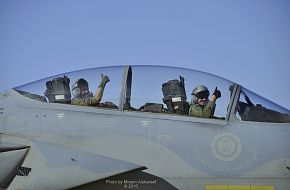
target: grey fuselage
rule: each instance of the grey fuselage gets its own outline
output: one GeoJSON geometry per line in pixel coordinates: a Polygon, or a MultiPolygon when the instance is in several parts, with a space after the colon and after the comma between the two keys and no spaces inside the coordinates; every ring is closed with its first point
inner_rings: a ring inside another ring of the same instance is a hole
{"type": "Polygon", "coordinates": [[[32,169],[28,176],[17,176],[10,185],[10,189],[66,189],[144,166],[148,168],[146,172],[163,178],[178,189],[206,189],[207,185],[214,184],[259,185],[273,187],[277,190],[285,190],[290,187],[290,123],[278,123],[243,121],[238,120],[231,112],[226,119],[210,119],[161,113],[147,113],[135,111],[125,111],[41,102],[27,98],[19,94],[12,89],[1,94],[0,99],[0,142],[19,144],[29,146],[30,150],[22,166],[32,169]]]}

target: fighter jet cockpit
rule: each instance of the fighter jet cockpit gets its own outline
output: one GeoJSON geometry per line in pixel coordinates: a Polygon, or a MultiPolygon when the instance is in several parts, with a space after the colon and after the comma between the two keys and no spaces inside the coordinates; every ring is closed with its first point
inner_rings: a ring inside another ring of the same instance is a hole
{"type": "Polygon", "coordinates": [[[73,89],[75,82],[84,78],[88,85],[86,91],[94,97],[102,83],[103,76],[107,75],[104,91],[102,93],[101,102],[94,106],[96,108],[107,108],[119,111],[126,112],[142,113],[145,117],[153,114],[161,116],[171,114],[181,118],[194,119],[194,117],[189,115],[189,108],[193,101],[192,90],[199,85],[204,85],[208,90],[209,101],[216,88],[221,92],[221,97],[217,99],[215,104],[214,115],[211,119],[227,120],[231,117],[237,120],[245,121],[266,122],[289,122],[289,110],[269,101],[231,81],[225,79],[215,75],[194,70],[182,68],[161,66],[140,66],[116,66],[95,68],[66,73],[47,78],[21,86],[14,88],[17,92],[26,97],[45,103],[54,103],[71,105],[74,97],[73,89]]]}
{"type": "Polygon", "coordinates": [[[245,121],[264,122],[285,123],[290,123],[290,113],[288,109],[284,108],[279,105],[272,102],[256,94],[245,88],[241,88],[239,99],[236,109],[237,109],[237,116],[240,120],[245,121]]]}
{"type": "Polygon", "coordinates": [[[87,82],[88,86],[88,93],[94,96],[102,80],[102,75],[108,75],[110,81],[106,85],[101,101],[98,105],[98,107],[109,108],[114,109],[118,109],[118,105],[122,78],[123,66],[117,66],[115,67],[105,67],[95,68],[89,69],[66,73],[50,77],[43,79],[21,86],[14,88],[16,91],[25,96],[32,99],[44,102],[51,103],[70,104],[74,97],[73,91],[73,86],[78,79],[83,79],[87,82]]]}
{"type": "Polygon", "coordinates": [[[224,119],[227,114],[227,107],[230,101],[230,95],[229,86],[235,84],[232,82],[214,75],[194,70],[174,67],[154,66],[131,66],[132,72],[132,82],[130,102],[131,107],[144,112],[148,112],[179,115],[185,117],[193,117],[188,115],[188,110],[192,100],[192,90],[199,85],[203,85],[207,87],[209,91],[209,100],[216,86],[222,93],[222,97],[216,102],[215,113],[215,118],[224,119]]]}

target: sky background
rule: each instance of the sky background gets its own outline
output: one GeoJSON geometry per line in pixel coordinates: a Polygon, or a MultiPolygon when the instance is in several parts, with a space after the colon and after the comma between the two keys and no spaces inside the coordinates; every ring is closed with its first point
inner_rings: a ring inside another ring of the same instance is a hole
{"type": "Polygon", "coordinates": [[[214,74],[238,83],[262,96],[290,109],[290,12],[290,0],[199,0],[182,1],[164,0],[54,0],[47,1],[30,0],[0,0],[0,92],[8,89],[50,76],[66,72],[95,67],[117,65],[162,65],[189,68],[214,74]]]}

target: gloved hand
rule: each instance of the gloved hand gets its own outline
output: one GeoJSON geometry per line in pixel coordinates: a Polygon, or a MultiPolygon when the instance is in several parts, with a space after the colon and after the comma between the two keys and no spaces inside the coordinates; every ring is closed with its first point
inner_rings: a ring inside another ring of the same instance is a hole
{"type": "Polygon", "coordinates": [[[101,72],[101,82],[98,87],[102,87],[105,88],[106,83],[110,81],[109,77],[107,75],[103,75],[101,72]]]}
{"type": "Polygon", "coordinates": [[[213,95],[215,95],[217,99],[221,97],[221,93],[217,88],[217,86],[214,91],[213,95]]]}

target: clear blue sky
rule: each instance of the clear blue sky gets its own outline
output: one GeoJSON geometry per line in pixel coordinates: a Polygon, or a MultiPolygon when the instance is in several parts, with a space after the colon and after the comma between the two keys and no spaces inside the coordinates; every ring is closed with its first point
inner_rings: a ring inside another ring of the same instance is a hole
{"type": "Polygon", "coordinates": [[[190,1],[156,0],[67,0],[63,1],[57,0],[44,1],[34,0],[0,0],[0,92],[4,90],[43,78],[65,72],[94,67],[103,66],[128,64],[141,65],[162,65],[177,66],[199,70],[215,74],[241,84],[251,90],[289,109],[290,103],[290,0],[211,0],[190,1]]]}

